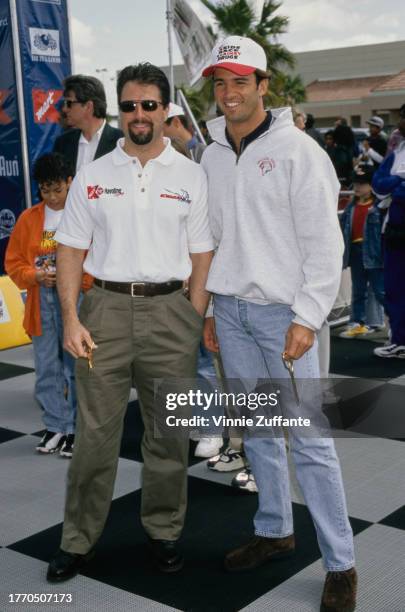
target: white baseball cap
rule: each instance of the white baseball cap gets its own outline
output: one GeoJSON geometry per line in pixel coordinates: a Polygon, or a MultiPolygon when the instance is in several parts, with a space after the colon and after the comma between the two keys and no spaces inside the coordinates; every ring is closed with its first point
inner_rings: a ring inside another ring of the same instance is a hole
{"type": "Polygon", "coordinates": [[[176,116],[185,115],[183,108],[181,106],[171,102],[170,101],[168,115],[168,119],[172,118],[176,116]]]}
{"type": "Polygon", "coordinates": [[[204,77],[208,77],[214,72],[215,68],[223,68],[241,76],[245,76],[255,72],[264,77],[268,77],[266,55],[262,47],[250,38],[238,36],[230,36],[217,44],[212,51],[211,60],[211,65],[204,69],[202,75],[204,77]]]}
{"type": "Polygon", "coordinates": [[[365,122],[369,124],[369,125],[373,125],[378,127],[381,129],[383,129],[384,125],[384,120],[381,118],[377,116],[373,116],[368,120],[365,122]]]}

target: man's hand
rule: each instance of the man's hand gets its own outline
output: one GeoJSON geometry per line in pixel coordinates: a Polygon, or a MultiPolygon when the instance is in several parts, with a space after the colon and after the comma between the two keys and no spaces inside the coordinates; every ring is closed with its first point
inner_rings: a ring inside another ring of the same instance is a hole
{"type": "Polygon", "coordinates": [[[214,317],[207,317],[204,324],[203,335],[204,344],[207,349],[212,352],[219,352],[219,346],[216,334],[214,317]]]}
{"type": "Polygon", "coordinates": [[[312,330],[302,325],[295,323],[291,323],[291,324],[287,331],[284,352],[286,359],[299,359],[308,350],[313,346],[315,337],[315,332],[312,330]]]}
{"type": "Polygon", "coordinates": [[[89,348],[93,349],[97,348],[92,339],[90,334],[86,328],[82,326],[78,318],[67,321],[64,321],[64,349],[76,358],[83,357],[88,359],[89,353],[89,348]]]}

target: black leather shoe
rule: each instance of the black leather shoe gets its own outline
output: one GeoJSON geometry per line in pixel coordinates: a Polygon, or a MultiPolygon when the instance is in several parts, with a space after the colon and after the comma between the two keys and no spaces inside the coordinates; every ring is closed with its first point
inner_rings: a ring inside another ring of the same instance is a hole
{"type": "Polygon", "coordinates": [[[51,560],[48,567],[47,576],[48,582],[60,582],[68,580],[76,576],[83,567],[95,554],[91,551],[84,555],[66,552],[61,549],[60,548],[51,560]]]}
{"type": "Polygon", "coordinates": [[[150,539],[149,542],[150,549],[153,555],[159,569],[163,572],[169,573],[181,570],[184,564],[184,559],[177,547],[177,541],[155,540],[150,539]]]}

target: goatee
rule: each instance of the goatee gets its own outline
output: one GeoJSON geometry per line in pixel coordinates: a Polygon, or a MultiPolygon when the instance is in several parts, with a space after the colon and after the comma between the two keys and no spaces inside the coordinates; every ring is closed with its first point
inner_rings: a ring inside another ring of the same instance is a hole
{"type": "Polygon", "coordinates": [[[130,128],[132,126],[129,126],[129,136],[132,142],[137,145],[143,145],[147,144],[151,142],[153,137],[153,126],[150,126],[150,130],[147,132],[138,133],[134,133],[130,128]]]}

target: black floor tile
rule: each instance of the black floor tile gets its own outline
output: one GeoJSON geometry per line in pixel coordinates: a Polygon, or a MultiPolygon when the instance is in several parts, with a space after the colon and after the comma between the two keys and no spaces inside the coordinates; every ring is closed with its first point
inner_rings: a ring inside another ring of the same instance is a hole
{"type": "Polygon", "coordinates": [[[28,367],[12,364],[0,362],[0,380],[4,380],[6,379],[15,377],[29,373],[34,371],[34,369],[28,367]]]}
{"type": "MultiPolygon", "coordinates": [[[[162,575],[157,572],[149,553],[139,518],[140,492],[135,492],[114,501],[105,530],[96,548],[97,554],[83,573],[87,576],[113,586],[188,612],[235,612],[300,571],[320,557],[315,532],[306,507],[294,503],[294,517],[297,551],[293,557],[260,568],[246,576],[226,573],[223,568],[223,557],[227,551],[249,540],[252,535],[252,519],[257,507],[257,496],[241,493],[227,486],[196,478],[189,478],[189,506],[184,534],[181,543],[186,559],[185,569],[174,575],[162,575]]],[[[46,562],[58,546],[62,528],[58,525],[15,544],[9,548],[46,562]]],[[[353,532],[358,533],[370,526],[368,522],[352,519],[353,532]]]]}
{"type": "MultiPolygon", "coordinates": [[[[120,452],[120,457],[127,459],[135,460],[139,462],[143,462],[143,459],[141,451],[141,442],[144,431],[144,426],[142,420],[138,401],[133,401],[128,404],[128,406],[124,422],[124,428],[120,452]]],[[[195,442],[190,441],[189,465],[192,465],[201,461],[201,458],[194,457],[195,442]]]]}
{"type": "Polygon", "coordinates": [[[391,514],[380,521],[381,524],[399,529],[405,530],[405,505],[400,508],[391,514]]]}
{"type": "Polygon", "coordinates": [[[373,349],[377,347],[376,343],[366,340],[349,340],[336,337],[331,337],[331,362],[330,371],[335,374],[365,378],[393,378],[405,374],[405,360],[395,359],[385,359],[377,357],[373,353],[373,349]]]}
{"type": "Polygon", "coordinates": [[[12,440],[25,435],[24,433],[19,432],[12,430],[0,427],[0,443],[6,442],[10,440],[12,440]]]}
{"type": "Polygon", "coordinates": [[[353,395],[347,399],[341,399],[336,405],[324,408],[324,412],[328,417],[332,427],[353,432],[354,435],[360,434],[393,439],[405,439],[405,389],[403,385],[397,385],[393,383],[385,383],[371,389],[372,381],[365,379],[342,379],[334,389],[335,393],[342,398],[353,395]]]}

